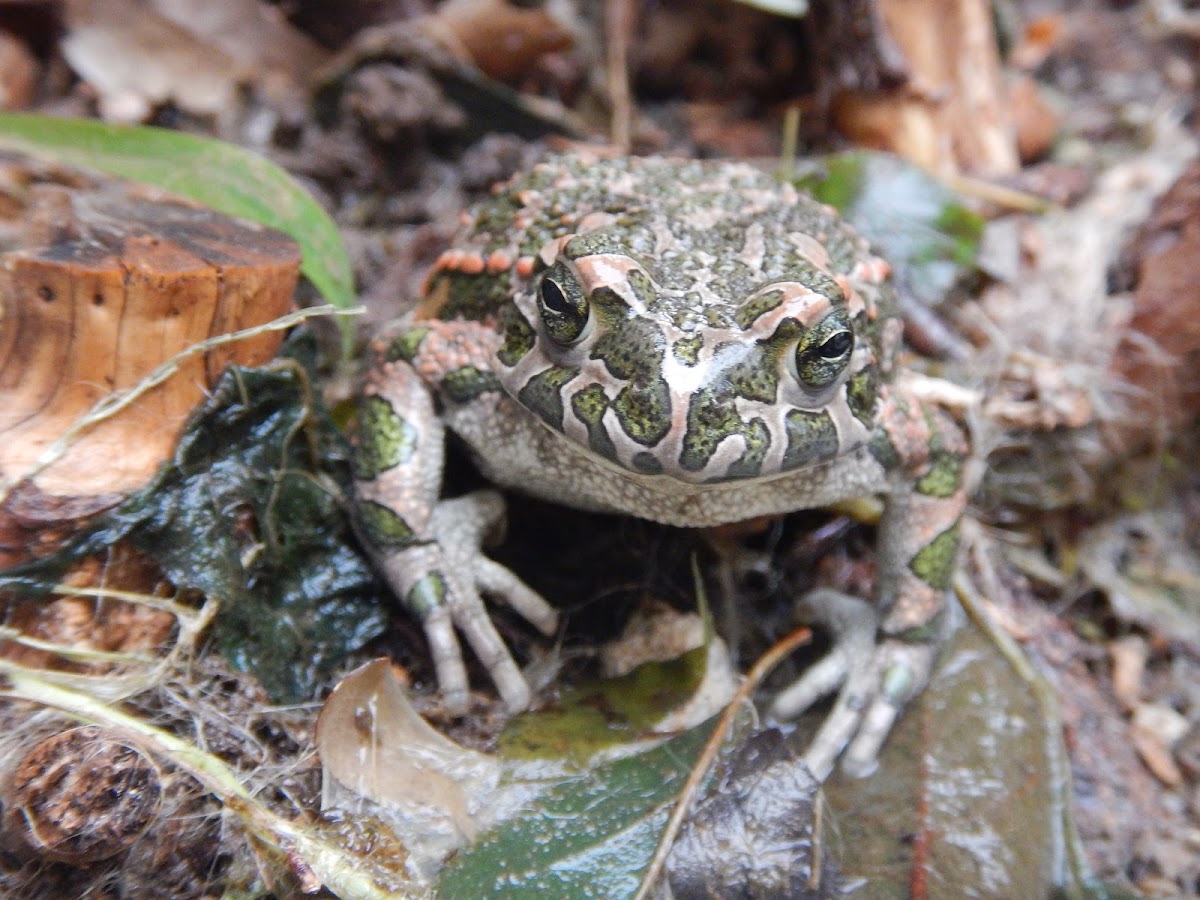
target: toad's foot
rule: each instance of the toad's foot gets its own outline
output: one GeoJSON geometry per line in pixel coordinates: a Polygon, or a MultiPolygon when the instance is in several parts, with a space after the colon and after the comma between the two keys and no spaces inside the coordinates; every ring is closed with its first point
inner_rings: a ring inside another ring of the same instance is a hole
{"type": "Polygon", "coordinates": [[[906,703],[921,692],[928,681],[937,649],[935,643],[908,642],[889,637],[877,642],[878,618],[872,603],[825,588],[807,593],[801,604],[807,617],[832,631],[836,643],[832,651],[774,699],[770,714],[783,720],[797,717],[823,697],[841,688],[834,705],[803,757],[816,779],[824,781],[841,755],[843,770],[854,776],[866,776],[876,769],[878,753],[906,703]]]}
{"type": "Polygon", "coordinates": [[[426,634],[446,708],[458,716],[468,709],[468,679],[456,628],[461,631],[489,674],[509,710],[517,713],[529,706],[531,690],[490,618],[480,595],[486,595],[505,602],[547,636],[557,628],[558,614],[543,598],[508,569],[482,555],[483,540],[503,530],[504,500],[496,491],[484,490],[437,504],[429,522],[434,541],[410,546],[382,561],[389,580],[409,610],[420,618],[426,634]]]}

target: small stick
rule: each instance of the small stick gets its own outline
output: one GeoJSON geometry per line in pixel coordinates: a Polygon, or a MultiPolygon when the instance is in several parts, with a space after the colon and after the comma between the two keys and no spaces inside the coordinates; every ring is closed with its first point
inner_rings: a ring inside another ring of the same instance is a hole
{"type": "Polygon", "coordinates": [[[694,796],[713,765],[721,746],[732,727],[737,710],[746,702],[772,669],[786,656],[811,640],[811,629],[804,627],[795,630],[771,647],[754,665],[725,709],[683,787],[649,866],[644,875],[634,900],[646,900],[661,875],[671,848],[690,809],[694,796]]]}

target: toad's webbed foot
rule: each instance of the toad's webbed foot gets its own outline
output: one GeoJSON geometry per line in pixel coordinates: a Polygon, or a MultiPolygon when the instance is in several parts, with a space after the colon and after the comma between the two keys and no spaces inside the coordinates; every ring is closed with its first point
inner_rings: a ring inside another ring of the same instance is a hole
{"type": "Polygon", "coordinates": [[[481,549],[485,538],[503,527],[504,499],[495,491],[483,490],[452,500],[438,502],[429,521],[433,541],[411,545],[390,555],[382,563],[389,580],[407,608],[422,621],[446,707],[454,714],[463,714],[468,708],[468,679],[457,632],[461,632],[490,675],[510,712],[525,710],[531,700],[529,687],[494,625],[481,595],[504,601],[546,635],[554,633],[559,615],[542,597],[509,570],[485,556],[481,549]]]}
{"type": "Polygon", "coordinates": [[[869,774],[876,768],[878,753],[907,702],[919,694],[927,684],[937,652],[937,642],[910,642],[888,637],[878,638],[878,616],[872,603],[829,589],[818,589],[807,594],[801,604],[810,619],[834,633],[834,649],[776,697],[770,711],[775,718],[793,719],[812,707],[821,698],[837,691],[837,700],[803,756],[806,763],[818,781],[827,777],[840,756],[844,770],[857,777],[869,774]]]}

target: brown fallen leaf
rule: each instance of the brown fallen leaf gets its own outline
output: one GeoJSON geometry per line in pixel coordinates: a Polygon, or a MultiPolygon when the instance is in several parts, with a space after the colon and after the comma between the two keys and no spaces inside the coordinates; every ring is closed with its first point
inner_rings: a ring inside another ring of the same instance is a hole
{"type": "Polygon", "coordinates": [[[237,85],[256,84],[271,94],[303,82],[324,59],[324,51],[290,25],[275,7],[252,0],[223,0],[219,4],[200,0],[71,0],[66,5],[66,33],[61,44],[63,56],[80,77],[96,90],[103,118],[134,123],[145,119],[156,105],[170,101],[191,112],[212,115],[230,107],[237,85]]]}
{"type": "Polygon", "coordinates": [[[432,728],[411,706],[387,659],[376,659],[346,676],[331,693],[318,717],[315,740],[323,768],[322,808],[370,812],[393,827],[417,860],[416,867],[439,859],[474,836],[487,816],[487,800],[499,777],[499,763],[493,758],[458,745],[432,728]]]}
{"type": "Polygon", "coordinates": [[[1037,82],[1029,77],[1021,77],[1008,85],[1008,102],[1015,132],[1018,154],[1022,162],[1032,162],[1041,159],[1048,154],[1058,133],[1061,118],[1046,101],[1037,82]]]}
{"type": "Polygon", "coordinates": [[[1123,429],[1119,437],[1132,449],[1161,440],[1162,433],[1200,414],[1200,293],[1195,286],[1200,283],[1200,163],[1192,163],[1158,201],[1131,245],[1130,255],[1136,275],[1133,312],[1126,335],[1115,354],[1112,370],[1135,395],[1135,403],[1146,412],[1123,429]]]}
{"type": "Polygon", "coordinates": [[[1148,657],[1148,648],[1145,639],[1137,635],[1129,635],[1108,644],[1109,655],[1112,665],[1113,694],[1126,709],[1135,709],[1140,702],[1143,678],[1148,657]]]}
{"type": "Polygon", "coordinates": [[[1141,759],[1154,776],[1169,787],[1177,787],[1183,784],[1184,777],[1172,754],[1172,747],[1186,732],[1188,725],[1186,719],[1172,709],[1156,704],[1142,704],[1135,711],[1130,727],[1131,740],[1141,759]]]}
{"type": "Polygon", "coordinates": [[[575,42],[572,34],[544,8],[523,8],[502,0],[448,0],[429,16],[419,20],[420,27],[442,40],[491,78],[511,84],[519,83],[544,54],[569,48],[575,42]]]}
{"type": "Polygon", "coordinates": [[[32,104],[35,95],[39,70],[38,62],[24,41],[4,30],[0,30],[0,109],[9,111],[26,109],[32,104]]]}
{"type": "Polygon", "coordinates": [[[1008,55],[1008,61],[1013,67],[1026,72],[1036,69],[1063,43],[1066,22],[1063,14],[1049,14],[1032,18],[1025,25],[1017,41],[1008,55]]]}

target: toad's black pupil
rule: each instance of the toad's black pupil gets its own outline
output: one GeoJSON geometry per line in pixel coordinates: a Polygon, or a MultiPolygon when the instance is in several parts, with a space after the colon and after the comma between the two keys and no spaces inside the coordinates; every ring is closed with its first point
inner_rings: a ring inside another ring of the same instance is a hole
{"type": "Polygon", "coordinates": [[[540,292],[543,304],[552,311],[562,314],[568,314],[574,311],[568,302],[560,287],[552,279],[546,278],[542,281],[540,292]]]}
{"type": "Polygon", "coordinates": [[[820,356],[827,359],[833,359],[844,355],[850,347],[851,343],[851,333],[842,331],[833,335],[823,343],[819,351],[820,356]]]}

